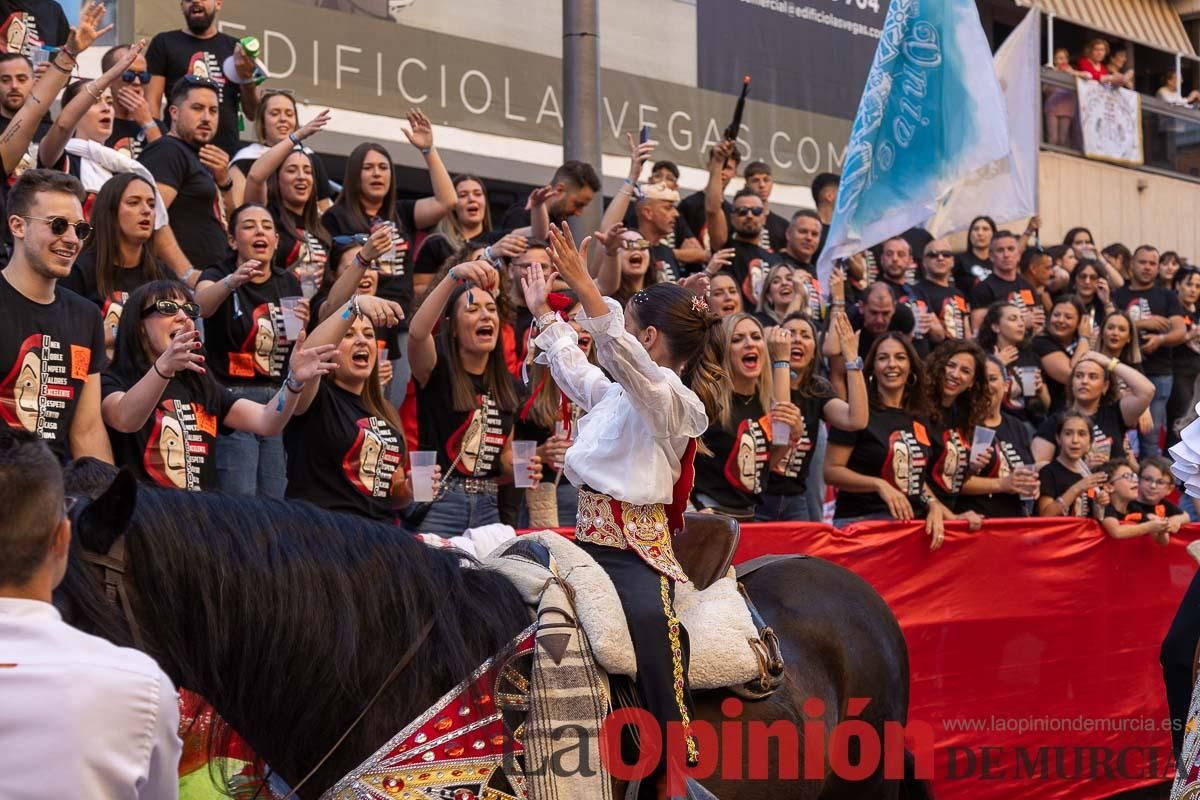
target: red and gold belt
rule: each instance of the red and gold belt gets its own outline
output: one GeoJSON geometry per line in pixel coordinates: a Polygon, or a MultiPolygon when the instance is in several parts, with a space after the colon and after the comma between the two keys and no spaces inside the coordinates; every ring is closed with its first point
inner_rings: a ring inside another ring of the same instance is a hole
{"type": "Polygon", "coordinates": [[[579,495],[576,534],[577,541],[621,549],[631,548],[655,571],[675,581],[684,582],[688,580],[672,550],[672,537],[665,504],[660,503],[639,505],[616,500],[610,496],[580,488],[579,495]]]}

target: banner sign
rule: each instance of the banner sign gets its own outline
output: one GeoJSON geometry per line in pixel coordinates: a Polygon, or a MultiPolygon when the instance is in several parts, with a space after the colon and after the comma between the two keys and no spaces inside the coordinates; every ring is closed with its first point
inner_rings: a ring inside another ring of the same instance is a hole
{"type": "Polygon", "coordinates": [[[1143,156],[1140,94],[1127,89],[1110,87],[1093,80],[1076,79],[1081,129],[1085,154],[1091,158],[1133,165],[1143,165],[1143,156]]]}

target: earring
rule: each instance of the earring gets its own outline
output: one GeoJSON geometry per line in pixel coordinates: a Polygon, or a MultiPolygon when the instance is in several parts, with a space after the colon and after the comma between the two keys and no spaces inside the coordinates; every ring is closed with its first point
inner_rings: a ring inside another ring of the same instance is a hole
{"type": "Polygon", "coordinates": [[[906,382],[906,386],[912,387],[916,385],[917,381],[917,377],[915,372],[911,372],[906,382]]]}

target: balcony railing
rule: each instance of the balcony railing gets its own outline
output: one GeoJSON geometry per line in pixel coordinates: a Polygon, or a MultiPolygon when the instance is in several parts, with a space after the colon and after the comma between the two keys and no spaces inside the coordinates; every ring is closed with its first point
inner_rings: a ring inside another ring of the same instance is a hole
{"type": "MultiPolygon", "coordinates": [[[[1152,96],[1142,94],[1141,99],[1144,166],[1135,168],[1200,182],[1200,111],[1172,105],[1152,96]]],[[[1049,68],[1042,68],[1042,144],[1045,149],[1083,155],[1074,78],[1049,68]],[[1067,136],[1056,140],[1052,128],[1051,114],[1069,112],[1073,121],[1067,136]]]]}

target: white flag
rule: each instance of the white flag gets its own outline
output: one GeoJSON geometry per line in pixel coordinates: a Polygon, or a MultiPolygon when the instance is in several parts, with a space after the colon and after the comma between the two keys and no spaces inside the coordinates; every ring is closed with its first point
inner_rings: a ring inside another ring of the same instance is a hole
{"type": "MultiPolygon", "coordinates": [[[[1008,155],[982,167],[960,181],[945,197],[925,226],[935,238],[967,229],[971,220],[983,213],[1002,223],[1014,221],[1037,214],[1040,92],[1039,83],[1039,46],[1040,36],[1039,11],[1029,10],[1025,18],[1004,42],[994,57],[994,68],[1001,86],[1006,107],[1011,150],[1008,155]]],[[[1003,118],[1002,113],[996,113],[997,121],[1003,118]]]]}

